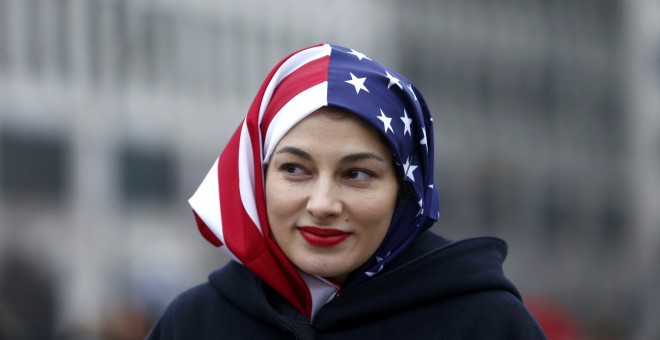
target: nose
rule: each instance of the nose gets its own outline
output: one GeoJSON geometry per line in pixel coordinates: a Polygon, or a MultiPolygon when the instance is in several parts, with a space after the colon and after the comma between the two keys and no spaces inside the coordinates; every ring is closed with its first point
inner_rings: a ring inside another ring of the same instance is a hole
{"type": "Polygon", "coordinates": [[[325,219],[341,215],[343,206],[339,196],[338,189],[334,183],[330,180],[325,179],[323,180],[319,179],[311,189],[306,207],[306,209],[313,217],[320,219],[325,219]]]}

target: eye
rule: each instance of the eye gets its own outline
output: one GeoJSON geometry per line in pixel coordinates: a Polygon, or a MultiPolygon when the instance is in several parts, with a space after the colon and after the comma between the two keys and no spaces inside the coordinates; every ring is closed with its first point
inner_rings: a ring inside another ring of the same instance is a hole
{"type": "Polygon", "coordinates": [[[300,175],[305,174],[305,172],[303,168],[295,164],[286,163],[288,164],[284,164],[281,166],[281,170],[290,175],[300,175]]]}
{"type": "Polygon", "coordinates": [[[356,169],[351,169],[346,173],[346,177],[352,180],[362,181],[367,180],[374,176],[369,172],[364,170],[356,169]]]}

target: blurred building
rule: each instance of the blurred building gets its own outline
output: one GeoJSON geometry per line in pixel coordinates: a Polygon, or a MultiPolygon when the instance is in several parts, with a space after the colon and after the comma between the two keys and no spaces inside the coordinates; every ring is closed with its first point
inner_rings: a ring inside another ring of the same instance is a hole
{"type": "Polygon", "coordinates": [[[652,338],[660,335],[660,326],[657,322],[660,318],[660,291],[657,286],[660,281],[660,267],[657,262],[660,257],[660,35],[660,2],[650,1],[634,1],[629,4],[626,13],[626,49],[629,53],[626,70],[626,91],[628,102],[630,144],[626,160],[629,167],[628,179],[633,195],[631,202],[634,222],[635,234],[633,242],[635,261],[641,268],[634,288],[637,294],[637,298],[642,306],[642,311],[634,317],[639,317],[643,326],[642,337],[652,338]]]}
{"type": "Polygon", "coordinates": [[[632,241],[637,237],[630,204],[633,194],[629,181],[628,159],[631,116],[626,114],[624,35],[626,3],[622,1],[525,1],[510,0],[497,2],[425,1],[418,8],[402,5],[404,28],[409,31],[400,48],[409,52],[401,63],[431,98],[431,106],[436,114],[439,182],[443,215],[439,228],[462,236],[491,233],[502,236],[510,243],[510,255],[506,270],[531,294],[551,296],[594,327],[627,328],[627,320],[621,320],[625,308],[632,308],[630,278],[638,274],[637,251],[632,241]]]}
{"type": "Polygon", "coordinates": [[[455,238],[487,234],[502,236],[511,244],[506,270],[525,294],[546,297],[566,307],[590,331],[605,325],[622,334],[657,337],[660,300],[655,288],[660,279],[654,260],[660,255],[660,106],[657,96],[660,91],[660,7],[652,0],[628,2],[618,0],[465,2],[457,0],[322,2],[285,1],[57,0],[0,0],[0,259],[19,254],[47,274],[56,293],[56,326],[60,331],[88,333],[97,332],[107,315],[144,308],[157,314],[178,291],[204,280],[207,273],[227,260],[198,236],[186,202],[245,112],[263,77],[280,58],[296,49],[324,41],[353,47],[404,73],[421,88],[434,113],[442,216],[437,231],[455,238]]]}
{"type": "MultiPolygon", "coordinates": [[[[41,269],[55,291],[56,330],[72,336],[114,332],[105,325],[122,319],[116,311],[145,309],[156,314],[181,290],[203,281],[210,271],[227,260],[198,235],[187,200],[201,180],[242,117],[263,77],[280,58],[296,49],[324,41],[344,41],[388,56],[380,43],[388,40],[387,30],[365,27],[355,30],[366,8],[376,17],[393,17],[391,4],[380,9],[371,1],[351,6],[356,12],[342,13],[347,1],[336,2],[319,12],[318,4],[218,1],[36,0],[0,0],[0,258],[23,257],[41,269]],[[338,26],[329,14],[343,17],[346,25],[338,26]]],[[[6,284],[14,289],[0,294],[1,315],[19,316],[17,303],[8,304],[3,294],[28,304],[40,304],[27,298],[32,292],[6,284]]],[[[15,266],[7,266],[0,279],[15,276],[15,266]]]]}

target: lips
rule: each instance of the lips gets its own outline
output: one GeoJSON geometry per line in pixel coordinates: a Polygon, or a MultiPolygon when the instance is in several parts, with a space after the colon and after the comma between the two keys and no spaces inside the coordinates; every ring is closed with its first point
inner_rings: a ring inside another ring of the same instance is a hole
{"type": "Polygon", "coordinates": [[[302,237],[310,244],[317,247],[321,247],[326,248],[333,247],[339,244],[351,236],[351,233],[336,229],[328,228],[323,228],[308,226],[302,226],[304,227],[299,227],[299,231],[302,237]]]}

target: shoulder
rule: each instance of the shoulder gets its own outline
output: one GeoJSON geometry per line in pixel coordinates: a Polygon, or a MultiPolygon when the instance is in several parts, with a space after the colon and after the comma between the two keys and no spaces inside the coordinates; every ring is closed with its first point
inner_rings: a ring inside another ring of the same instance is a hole
{"type": "Polygon", "coordinates": [[[146,339],[236,339],[259,338],[277,339],[282,337],[284,333],[281,326],[272,316],[272,309],[268,304],[261,282],[253,275],[245,274],[250,271],[235,262],[231,262],[222,268],[210,274],[208,282],[192,288],[182,293],[173,300],[148,335],[146,339]]]}
{"type": "Polygon", "coordinates": [[[533,339],[546,339],[537,322],[525,306],[518,291],[512,282],[506,278],[502,270],[502,265],[507,255],[508,248],[506,242],[498,238],[488,237],[473,238],[456,241],[450,241],[428,232],[422,240],[422,248],[433,249],[424,256],[418,257],[419,265],[427,268],[426,273],[418,273],[421,282],[442,282],[437,284],[436,299],[429,299],[436,309],[447,311],[461,311],[453,317],[458,334],[471,334],[470,338],[533,339]]]}
{"type": "Polygon", "coordinates": [[[198,333],[207,319],[214,318],[219,314],[225,314],[217,308],[224,305],[222,296],[207,282],[192,288],[178,295],[168,306],[148,336],[147,339],[171,339],[184,338],[184,335],[193,336],[198,333]]]}
{"type": "Polygon", "coordinates": [[[179,318],[193,314],[195,315],[204,314],[217,308],[220,302],[225,299],[207,282],[192,288],[185,291],[175,298],[167,309],[165,314],[171,314],[176,316],[179,318]]]}
{"type": "MultiPolygon", "coordinates": [[[[225,338],[228,332],[232,333],[236,328],[245,327],[249,328],[249,318],[245,317],[240,309],[231,301],[229,296],[215,285],[215,281],[233,281],[229,279],[235,275],[231,270],[234,266],[231,262],[209,275],[209,281],[189,289],[178,295],[168,306],[147,337],[149,339],[202,339],[225,338]]],[[[235,290],[237,287],[229,287],[235,290]]]]}
{"type": "Polygon", "coordinates": [[[471,338],[479,338],[488,337],[494,339],[542,339],[546,338],[540,326],[519,298],[507,290],[487,290],[473,292],[455,298],[453,302],[450,300],[443,303],[455,304],[454,310],[461,310],[461,314],[455,320],[455,327],[463,334],[469,334],[471,338]]]}
{"type": "Polygon", "coordinates": [[[537,322],[525,306],[518,291],[511,281],[504,276],[502,265],[507,255],[508,248],[506,242],[498,238],[488,237],[473,238],[456,241],[450,241],[428,231],[417,247],[427,249],[424,255],[418,257],[416,264],[427,268],[425,273],[418,273],[421,282],[436,282],[436,299],[428,299],[434,309],[446,311],[461,311],[453,317],[456,333],[467,335],[471,338],[533,339],[545,339],[543,332],[537,322]]]}
{"type": "Polygon", "coordinates": [[[523,304],[516,288],[504,275],[502,266],[506,253],[506,243],[496,238],[482,238],[453,241],[447,240],[430,232],[426,232],[400,257],[393,261],[391,266],[379,275],[364,283],[347,290],[320,311],[316,319],[326,329],[336,329],[337,325],[356,323],[367,333],[380,332],[384,337],[402,332],[413,337],[425,338],[434,334],[442,334],[448,338],[531,339],[545,339],[541,329],[523,304]],[[345,309],[353,312],[346,316],[345,309]]]}

